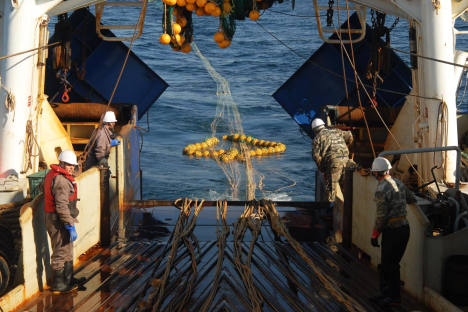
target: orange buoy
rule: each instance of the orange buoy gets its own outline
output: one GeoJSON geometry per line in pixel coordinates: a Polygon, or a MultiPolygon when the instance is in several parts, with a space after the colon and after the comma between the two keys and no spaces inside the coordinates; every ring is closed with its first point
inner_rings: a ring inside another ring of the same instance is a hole
{"type": "Polygon", "coordinates": [[[169,34],[165,33],[161,35],[160,38],[160,42],[163,44],[169,44],[171,40],[171,38],[169,34]]]}

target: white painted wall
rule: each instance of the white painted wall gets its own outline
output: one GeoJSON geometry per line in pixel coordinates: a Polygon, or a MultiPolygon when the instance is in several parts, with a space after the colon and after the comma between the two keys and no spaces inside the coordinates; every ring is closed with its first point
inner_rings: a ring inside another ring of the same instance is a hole
{"type": "MultiPolygon", "coordinates": [[[[10,311],[29,298],[46,287],[46,277],[50,277],[50,257],[51,253],[50,240],[45,227],[44,216],[44,206],[43,195],[41,194],[32,201],[26,204],[21,208],[20,217],[20,222],[22,234],[22,242],[23,246],[21,255],[23,264],[18,270],[23,270],[25,283],[18,286],[7,294],[0,298],[0,307],[5,311],[10,311]]],[[[99,169],[93,168],[78,176],[76,180],[78,184],[78,208],[80,212],[78,219],[80,222],[76,224],[76,229],[78,234],[78,238],[74,243],[74,262],[76,263],[79,256],[88,250],[99,242],[100,228],[100,192],[96,192],[99,188],[99,169]]]]}

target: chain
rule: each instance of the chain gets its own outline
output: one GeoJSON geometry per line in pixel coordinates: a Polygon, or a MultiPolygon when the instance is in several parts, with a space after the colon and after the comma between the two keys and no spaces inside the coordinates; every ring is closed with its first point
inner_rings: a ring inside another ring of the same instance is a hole
{"type": "Polygon", "coordinates": [[[392,24],[388,29],[389,33],[390,32],[395,28],[399,21],[399,17],[397,17],[392,24]]]}
{"type": "Polygon", "coordinates": [[[329,9],[327,11],[327,27],[331,27],[333,24],[333,10],[334,0],[330,0],[328,1],[329,9]]]}
{"type": "Polygon", "coordinates": [[[379,38],[383,36],[384,35],[386,31],[385,24],[386,14],[378,11],[376,13],[376,26],[375,30],[377,35],[379,38]]]}
{"type": "Polygon", "coordinates": [[[371,11],[371,18],[372,28],[375,29],[376,25],[375,12],[372,8],[371,11]]]}

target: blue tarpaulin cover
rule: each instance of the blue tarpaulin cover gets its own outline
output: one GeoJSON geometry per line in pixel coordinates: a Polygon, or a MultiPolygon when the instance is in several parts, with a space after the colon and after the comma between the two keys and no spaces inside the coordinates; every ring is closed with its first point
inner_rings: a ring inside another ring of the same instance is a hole
{"type": "MultiPolygon", "coordinates": [[[[272,95],[278,102],[307,133],[311,135],[310,121],[316,117],[320,117],[322,107],[326,105],[343,106],[359,106],[357,99],[353,70],[345,54],[345,69],[347,86],[349,97],[347,101],[343,75],[342,57],[339,44],[325,43],[272,95]]],[[[411,91],[411,72],[409,68],[394,52],[390,50],[391,70],[386,75],[381,73],[384,82],[378,85],[379,88],[397,91],[396,93],[377,91],[376,98],[380,106],[395,107],[403,104],[406,96],[411,91]]],[[[369,94],[373,83],[366,78],[371,46],[371,28],[367,26],[365,39],[358,43],[354,43],[353,47],[357,71],[362,80],[367,86],[369,94]]],[[[360,88],[362,105],[369,106],[369,101],[365,93],[360,88]]],[[[349,19],[353,28],[358,28],[359,23],[355,14],[349,19]]],[[[349,45],[345,45],[351,56],[349,45]]],[[[336,39],[336,34],[331,37],[336,39]]]]}
{"type": "MultiPolygon", "coordinates": [[[[69,19],[73,29],[71,45],[72,51],[72,67],[66,78],[71,84],[73,89],[69,92],[70,102],[84,102],[107,103],[111,95],[125,59],[128,49],[126,45],[121,42],[110,42],[101,40],[96,33],[96,19],[87,9],[81,9],[74,12],[69,19]],[[86,73],[80,79],[79,71],[86,73]]],[[[142,117],[169,85],[131,51],[129,58],[115,94],[112,100],[112,104],[138,105],[138,118],[142,117]]],[[[46,78],[46,93],[51,97],[58,94],[53,101],[59,102],[64,88],[53,69],[49,57],[46,78]]],[[[109,30],[102,30],[108,36],[114,36],[109,30]]],[[[55,33],[49,42],[55,42],[55,33]]]]}

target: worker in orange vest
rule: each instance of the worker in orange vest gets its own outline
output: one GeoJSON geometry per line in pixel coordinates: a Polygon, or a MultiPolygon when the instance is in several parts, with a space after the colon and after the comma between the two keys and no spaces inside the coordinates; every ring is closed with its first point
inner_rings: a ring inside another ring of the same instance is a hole
{"type": "Polygon", "coordinates": [[[74,225],[79,212],[76,206],[77,200],[77,186],[73,175],[75,167],[77,164],[77,158],[74,152],[70,150],[64,150],[59,156],[59,165],[53,164],[44,181],[44,197],[45,221],[47,230],[51,240],[52,253],[51,260],[51,266],[53,273],[51,290],[55,293],[62,293],[77,289],[79,284],[85,281],[82,279],[78,280],[73,277],[73,243],[78,236],[74,225]]]}

